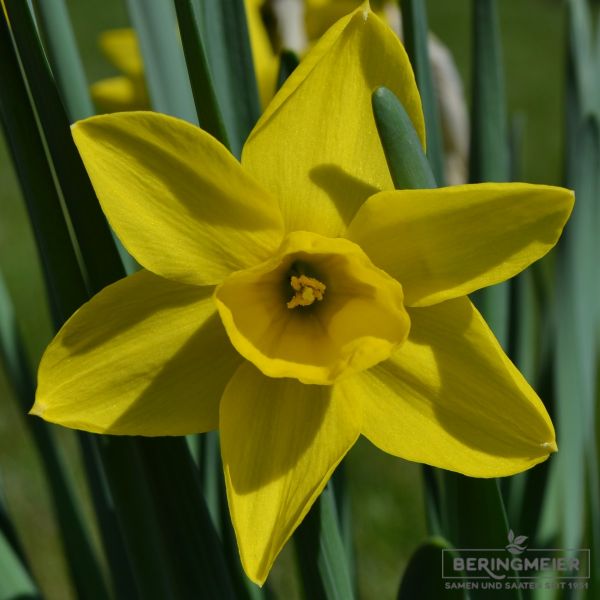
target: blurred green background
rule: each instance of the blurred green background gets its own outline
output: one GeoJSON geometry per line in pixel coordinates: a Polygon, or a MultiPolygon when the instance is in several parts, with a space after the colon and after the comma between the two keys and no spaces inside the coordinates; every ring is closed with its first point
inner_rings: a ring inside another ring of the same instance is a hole
{"type": "MultiPolygon", "coordinates": [[[[502,0],[499,5],[503,37],[508,103],[511,114],[523,114],[525,126],[523,144],[523,180],[539,183],[560,183],[562,175],[561,141],[563,134],[562,103],[563,88],[565,16],[562,3],[557,0],[502,0]]],[[[405,563],[425,533],[420,467],[383,454],[364,440],[351,451],[347,461],[353,509],[360,597],[371,599],[393,598],[405,563]]],[[[72,596],[41,470],[25,426],[25,416],[20,413],[0,369],[0,490],[15,521],[41,587],[50,599],[67,600],[72,596]]],[[[36,364],[51,333],[39,266],[29,226],[4,142],[0,138],[0,266],[16,306],[18,320],[25,338],[31,364],[36,364]]],[[[99,52],[97,41],[100,31],[127,25],[127,13],[122,0],[69,0],[69,6],[89,82],[116,73],[99,52]]],[[[452,51],[463,79],[468,99],[470,76],[470,0],[428,0],[430,27],[452,51]]],[[[282,597],[293,598],[297,592],[288,575],[291,548],[289,544],[271,576],[275,587],[286,592],[282,597]]],[[[84,494],[83,481],[71,432],[61,430],[60,435],[72,468],[84,494]]]]}

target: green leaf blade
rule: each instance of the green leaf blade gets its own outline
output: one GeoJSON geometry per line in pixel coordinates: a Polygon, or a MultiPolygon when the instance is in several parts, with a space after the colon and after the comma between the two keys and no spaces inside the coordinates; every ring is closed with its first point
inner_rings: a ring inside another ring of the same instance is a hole
{"type": "Polygon", "coordinates": [[[339,527],[339,520],[335,503],[333,488],[329,485],[294,534],[294,538],[301,578],[306,597],[311,599],[342,600],[352,600],[355,596],[339,527]]]}
{"type": "Polygon", "coordinates": [[[186,120],[192,123],[198,123],[188,75],[177,29],[177,20],[172,3],[161,0],[126,0],[132,22],[136,30],[144,63],[144,73],[150,97],[154,110],[186,120]]]}
{"type": "Polygon", "coordinates": [[[0,600],[42,600],[42,597],[28,573],[4,535],[0,530],[0,600]]]}
{"type": "MultiPolygon", "coordinates": [[[[36,7],[39,20],[47,41],[52,62],[55,68],[56,77],[69,112],[73,120],[79,120],[93,115],[95,111],[90,97],[88,84],[78,50],[66,5],[64,0],[36,0],[36,7]]],[[[28,3],[23,2],[24,8],[29,9],[28,3]]],[[[19,28],[15,27],[17,34],[19,28]]]]}
{"type": "MultiPolygon", "coordinates": [[[[504,182],[508,180],[510,168],[508,144],[508,126],[505,95],[499,22],[495,0],[473,0],[473,71],[474,75],[471,123],[471,134],[469,180],[474,183],[492,181],[504,182]]],[[[504,349],[508,348],[508,334],[510,311],[510,284],[506,282],[477,292],[471,297],[494,332],[504,349]]]]}
{"type": "Polygon", "coordinates": [[[215,90],[215,85],[211,71],[203,32],[201,14],[196,2],[192,0],[175,0],[176,12],[182,39],[183,48],[189,74],[191,87],[197,115],[200,126],[227,146],[232,147],[215,90]]]}
{"type": "MultiPolygon", "coordinates": [[[[81,509],[74,492],[74,488],[52,430],[48,425],[37,419],[27,419],[27,424],[37,448],[48,483],[71,577],[79,594],[91,599],[103,600],[108,597],[108,591],[96,552],[83,519],[81,509]]],[[[8,378],[13,387],[21,409],[25,413],[31,408],[34,398],[34,383],[26,360],[22,341],[17,330],[13,306],[0,273],[0,356],[6,365],[8,378]]]]}
{"type": "Polygon", "coordinates": [[[428,39],[429,33],[426,6],[424,0],[400,0],[403,17],[403,29],[405,46],[414,70],[422,102],[426,128],[427,148],[427,155],[430,162],[435,179],[439,186],[443,186],[445,181],[444,170],[444,159],[440,117],[437,101],[437,95],[433,84],[428,47],[428,39]]]}
{"type": "Polygon", "coordinates": [[[215,87],[215,91],[228,133],[232,153],[237,157],[241,156],[241,148],[261,113],[261,109],[251,48],[244,0],[202,0],[204,31],[207,54],[215,87]]]}
{"type": "Polygon", "coordinates": [[[88,282],[93,293],[101,290],[106,284],[124,276],[124,272],[115,243],[71,134],[69,121],[47,62],[27,3],[13,0],[7,0],[6,4],[14,26],[14,37],[19,55],[25,71],[34,106],[42,128],[51,164],[59,184],[84,263],[92,274],[92,280],[88,282]]]}
{"type": "Polygon", "coordinates": [[[437,600],[441,598],[453,600],[464,600],[465,594],[459,590],[449,590],[444,587],[445,582],[442,578],[440,570],[443,560],[443,551],[452,552],[451,544],[442,538],[436,537],[427,540],[419,546],[411,556],[402,578],[398,593],[397,600],[413,600],[417,597],[421,600],[437,600]]]}

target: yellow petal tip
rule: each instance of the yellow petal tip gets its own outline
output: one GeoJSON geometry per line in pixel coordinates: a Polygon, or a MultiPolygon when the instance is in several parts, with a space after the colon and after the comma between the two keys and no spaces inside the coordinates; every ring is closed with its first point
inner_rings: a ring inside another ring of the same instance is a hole
{"type": "MultiPolygon", "coordinates": [[[[266,581],[267,574],[260,573],[262,574],[255,573],[245,568],[245,572],[248,578],[255,584],[261,588],[263,587],[266,581]]],[[[272,563],[269,567],[269,572],[272,565],[272,563]]]]}
{"type": "Polygon", "coordinates": [[[28,414],[32,416],[35,416],[42,417],[42,419],[46,409],[46,405],[38,400],[36,400],[29,412],[28,414]]]}
{"type": "Polygon", "coordinates": [[[556,452],[558,452],[558,448],[556,442],[554,440],[550,442],[545,442],[541,444],[542,448],[544,448],[550,454],[556,452]]]}

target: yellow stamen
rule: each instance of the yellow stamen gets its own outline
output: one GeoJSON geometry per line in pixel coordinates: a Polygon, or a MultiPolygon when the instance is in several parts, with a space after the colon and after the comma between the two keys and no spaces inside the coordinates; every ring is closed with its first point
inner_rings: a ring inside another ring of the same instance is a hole
{"type": "Polygon", "coordinates": [[[321,301],[326,287],[323,283],[314,278],[303,275],[298,276],[292,275],[290,282],[292,288],[296,293],[288,303],[287,301],[287,307],[291,309],[300,306],[308,306],[313,304],[315,300],[321,301]]]}

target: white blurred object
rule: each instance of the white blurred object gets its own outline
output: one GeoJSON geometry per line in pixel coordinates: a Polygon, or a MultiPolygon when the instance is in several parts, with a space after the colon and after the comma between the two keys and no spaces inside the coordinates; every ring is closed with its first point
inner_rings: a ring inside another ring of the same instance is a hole
{"type": "Polygon", "coordinates": [[[282,47],[291,50],[300,55],[304,52],[308,45],[308,41],[305,24],[305,7],[304,0],[271,0],[271,8],[276,20],[278,32],[281,42],[282,47]]]}
{"type": "Polygon", "coordinates": [[[402,20],[399,7],[397,3],[390,2],[386,2],[383,7],[383,11],[386,20],[391,28],[402,38],[402,20]]]}
{"type": "Polygon", "coordinates": [[[437,97],[441,120],[444,145],[446,180],[447,185],[456,185],[466,182],[468,177],[468,162],[470,127],[462,82],[455,63],[449,50],[437,37],[430,33],[428,41],[428,47],[434,85],[437,97]]]}

